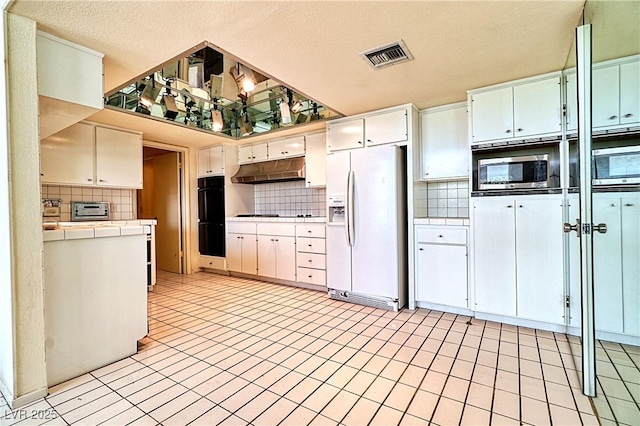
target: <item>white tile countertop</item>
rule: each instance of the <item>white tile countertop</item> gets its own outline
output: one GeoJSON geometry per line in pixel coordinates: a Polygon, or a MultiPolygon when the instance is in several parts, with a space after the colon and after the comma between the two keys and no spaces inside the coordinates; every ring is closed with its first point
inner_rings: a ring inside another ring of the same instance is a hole
{"type": "Polygon", "coordinates": [[[414,225],[435,225],[458,226],[469,226],[470,222],[469,218],[414,218],[414,225]]]}
{"type": "Polygon", "coordinates": [[[285,217],[279,216],[281,217],[226,217],[225,221],[232,222],[279,222],[302,223],[326,223],[326,217],[285,217]]]}
{"type": "Polygon", "coordinates": [[[150,233],[151,227],[157,224],[156,219],[147,219],[143,220],[115,221],[85,222],[57,222],[57,228],[50,230],[43,230],[43,241],[54,241],[80,239],[111,237],[146,234],[150,233]]]}

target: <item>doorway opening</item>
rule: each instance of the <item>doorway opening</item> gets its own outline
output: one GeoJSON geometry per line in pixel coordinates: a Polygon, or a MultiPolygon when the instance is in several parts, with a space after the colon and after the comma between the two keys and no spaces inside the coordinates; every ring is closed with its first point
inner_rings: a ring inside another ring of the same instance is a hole
{"type": "Polygon", "coordinates": [[[137,191],[137,218],[142,219],[157,219],[155,235],[156,257],[157,270],[182,274],[185,273],[183,226],[183,204],[184,200],[183,187],[183,153],[149,146],[143,146],[143,189],[137,191]]]}

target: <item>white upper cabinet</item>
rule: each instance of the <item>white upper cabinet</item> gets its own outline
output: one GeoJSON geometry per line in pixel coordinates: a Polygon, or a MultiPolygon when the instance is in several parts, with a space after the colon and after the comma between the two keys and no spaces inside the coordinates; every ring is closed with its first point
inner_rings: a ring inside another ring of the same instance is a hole
{"type": "Polygon", "coordinates": [[[65,185],[98,186],[122,188],[142,188],[142,170],[143,166],[142,143],[142,138],[140,134],[116,129],[97,126],[86,123],[78,123],[41,141],[41,175],[43,183],[52,183],[65,185]]]}
{"type": "Polygon", "coordinates": [[[365,138],[367,146],[371,146],[390,143],[403,142],[408,141],[408,119],[406,109],[393,111],[365,117],[365,138]]]}
{"type": "Polygon", "coordinates": [[[464,177],[468,177],[469,160],[467,103],[462,103],[450,105],[421,111],[421,161],[422,167],[421,180],[429,180],[448,179],[464,177]]]}
{"type": "Polygon", "coordinates": [[[334,120],[327,124],[327,148],[328,152],[394,143],[405,143],[409,140],[410,132],[410,125],[413,121],[415,116],[413,107],[405,105],[360,115],[356,118],[334,120]]]}
{"type": "Polygon", "coordinates": [[[364,146],[364,119],[360,118],[359,119],[337,122],[331,122],[327,124],[327,144],[329,151],[334,151],[347,149],[360,148],[364,146]]]}
{"type": "MultiPolygon", "coordinates": [[[[592,126],[594,130],[606,130],[621,127],[636,126],[640,121],[640,57],[634,55],[633,57],[614,60],[599,64],[594,64],[592,74],[592,126]]],[[[566,76],[567,113],[566,124],[568,132],[575,133],[577,129],[577,83],[575,71],[570,71],[566,76]]]]}
{"type": "Polygon", "coordinates": [[[326,134],[322,131],[321,133],[317,133],[306,135],[305,169],[306,183],[307,187],[326,187],[326,134]]]}
{"type": "Polygon", "coordinates": [[[143,159],[142,138],[140,134],[127,132],[109,128],[96,127],[96,174],[98,186],[127,188],[142,188],[142,169],[143,159]]]}
{"type": "Polygon", "coordinates": [[[470,92],[472,122],[472,143],[480,143],[507,140],[516,140],[534,137],[541,137],[561,134],[562,114],[560,75],[556,75],[524,80],[495,88],[479,89],[470,92]]]}
{"type": "Polygon", "coordinates": [[[250,145],[245,145],[243,146],[239,146],[238,149],[238,163],[241,164],[249,163],[253,162],[254,157],[253,156],[253,147],[250,145]]]}
{"type": "Polygon", "coordinates": [[[268,147],[267,143],[260,143],[262,144],[253,145],[252,147],[253,157],[253,161],[255,162],[266,161],[268,158],[268,147]]]}
{"type": "Polygon", "coordinates": [[[268,144],[265,142],[260,144],[252,145],[244,145],[238,147],[238,163],[243,164],[255,162],[266,161],[268,158],[268,144]]]}
{"type": "Polygon", "coordinates": [[[90,186],[94,184],[94,161],[95,155],[94,132],[94,126],[83,123],[78,123],[59,132],[53,136],[41,140],[41,178],[43,183],[78,185],[90,186]]]}
{"type": "Polygon", "coordinates": [[[221,145],[211,147],[202,149],[198,151],[198,177],[217,175],[224,175],[224,147],[221,145]]]}
{"type": "Polygon", "coordinates": [[[577,101],[577,77],[575,73],[569,73],[565,76],[566,94],[566,101],[565,124],[568,133],[574,133],[577,129],[578,118],[577,101]]]}
{"type": "Polygon", "coordinates": [[[620,124],[628,124],[640,122],[640,60],[620,65],[620,124]]]}
{"type": "Polygon", "coordinates": [[[40,31],[38,31],[36,37],[37,88],[39,96],[39,118],[37,122],[41,140],[63,130],[89,117],[103,108],[103,69],[102,62],[103,54],[40,31]]]}
{"type": "Polygon", "coordinates": [[[620,85],[619,74],[619,68],[615,66],[601,69],[594,69],[592,72],[592,124],[593,128],[610,126],[619,123],[619,89],[620,85]]]}
{"type": "Polygon", "coordinates": [[[513,89],[509,87],[504,88],[472,95],[472,139],[474,143],[500,139],[509,138],[513,136],[513,89]]]}
{"type": "Polygon", "coordinates": [[[514,137],[532,137],[540,135],[552,134],[561,132],[562,121],[561,86],[561,79],[559,75],[553,78],[520,85],[514,86],[513,90],[514,102],[514,137]]]}
{"type": "Polygon", "coordinates": [[[103,109],[103,67],[102,62],[103,54],[45,33],[38,31],[37,36],[37,56],[38,94],[44,96],[94,108],[103,109]]]}
{"type": "Polygon", "coordinates": [[[290,138],[272,141],[268,141],[268,159],[274,159],[301,156],[305,154],[305,135],[301,135],[290,138]]]}

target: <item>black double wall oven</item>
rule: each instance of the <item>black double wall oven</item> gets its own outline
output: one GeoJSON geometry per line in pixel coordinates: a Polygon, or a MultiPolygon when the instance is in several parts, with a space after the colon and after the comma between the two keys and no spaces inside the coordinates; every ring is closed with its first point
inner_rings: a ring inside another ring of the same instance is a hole
{"type": "Polygon", "coordinates": [[[225,213],[224,190],[224,176],[213,176],[198,179],[198,221],[199,251],[201,255],[225,257],[226,253],[225,242],[225,213]]]}

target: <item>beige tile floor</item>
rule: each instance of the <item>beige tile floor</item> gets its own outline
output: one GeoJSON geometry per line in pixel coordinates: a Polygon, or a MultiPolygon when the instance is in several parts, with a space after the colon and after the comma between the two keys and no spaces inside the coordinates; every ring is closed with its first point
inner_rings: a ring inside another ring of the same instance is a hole
{"type": "MultiPolygon", "coordinates": [[[[602,425],[640,425],[640,348],[636,346],[625,345],[612,342],[598,340],[596,344],[596,385],[597,397],[593,401],[602,425]]],[[[570,341],[574,357],[578,356],[576,365],[581,369],[580,358],[580,339],[571,336],[570,341]]]]}
{"type": "Polygon", "coordinates": [[[554,424],[573,425],[598,423],[588,398],[582,395],[566,335],[476,320],[467,317],[422,309],[394,313],[328,299],[324,293],[245,279],[200,273],[188,276],[161,274],[155,291],[149,297],[150,332],[135,355],[51,388],[49,397],[14,412],[2,407],[0,424],[155,425],[208,425],[219,424],[288,425],[355,425],[554,424]],[[48,419],[23,418],[32,414],[48,419]]]}

